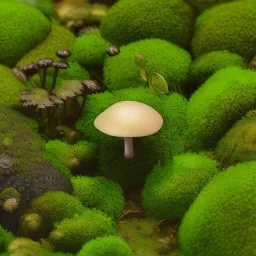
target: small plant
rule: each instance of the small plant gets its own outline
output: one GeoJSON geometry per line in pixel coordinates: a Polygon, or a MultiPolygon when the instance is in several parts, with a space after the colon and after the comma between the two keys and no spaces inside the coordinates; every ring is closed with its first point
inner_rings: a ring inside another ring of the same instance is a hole
{"type": "Polygon", "coordinates": [[[153,72],[148,75],[146,71],[146,60],[144,56],[140,53],[139,52],[136,56],[135,61],[136,65],[139,67],[141,80],[147,82],[149,82],[149,88],[153,93],[157,95],[161,95],[168,94],[169,92],[168,85],[164,77],[160,74],[156,72],[153,72]]]}

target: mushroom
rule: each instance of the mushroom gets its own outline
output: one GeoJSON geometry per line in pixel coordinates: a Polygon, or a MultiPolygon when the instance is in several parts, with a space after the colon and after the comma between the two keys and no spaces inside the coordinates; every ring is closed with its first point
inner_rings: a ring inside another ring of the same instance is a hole
{"type": "Polygon", "coordinates": [[[70,56],[71,56],[71,52],[67,49],[60,49],[56,52],[56,56],[58,57],[63,61],[66,59],[70,56]]]}
{"type": "Polygon", "coordinates": [[[121,101],[111,106],[103,112],[96,118],[94,122],[94,126],[100,131],[108,135],[118,137],[124,137],[124,157],[127,159],[132,159],[134,156],[133,141],[133,137],[139,137],[146,136],[154,134],[160,130],[163,124],[163,118],[156,110],[149,106],[143,103],[135,101],[121,101]]]}
{"type": "Polygon", "coordinates": [[[59,69],[67,69],[69,68],[69,64],[66,63],[61,61],[57,61],[52,63],[52,67],[54,67],[54,72],[53,77],[52,84],[51,88],[50,93],[55,89],[56,83],[58,72],[59,69]]]}
{"type": "Polygon", "coordinates": [[[37,73],[38,71],[38,66],[36,64],[32,63],[28,64],[25,64],[22,68],[23,71],[29,76],[31,76],[37,73]]]}
{"type": "Polygon", "coordinates": [[[54,59],[48,58],[45,58],[38,60],[37,64],[38,68],[42,69],[42,75],[41,73],[40,71],[41,84],[42,88],[45,88],[46,79],[47,69],[52,66],[53,60],[54,59]]]}

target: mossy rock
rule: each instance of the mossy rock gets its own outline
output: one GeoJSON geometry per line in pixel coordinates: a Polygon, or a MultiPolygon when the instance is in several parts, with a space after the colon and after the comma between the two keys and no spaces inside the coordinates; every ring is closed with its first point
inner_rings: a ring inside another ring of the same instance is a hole
{"type": "Polygon", "coordinates": [[[212,76],[192,95],[188,103],[187,113],[188,121],[188,144],[192,150],[197,151],[203,149],[214,149],[220,138],[231,128],[233,124],[241,118],[256,105],[256,73],[250,70],[245,70],[238,67],[229,67],[218,71],[212,76]]]}
{"type": "Polygon", "coordinates": [[[240,162],[244,162],[254,160],[256,160],[256,149],[255,145],[256,141],[256,136],[255,132],[256,124],[256,113],[253,109],[253,111],[248,112],[246,116],[236,123],[225,135],[219,142],[215,150],[215,155],[216,159],[220,161],[225,167],[236,164],[240,162]]]}
{"type": "Polygon", "coordinates": [[[7,67],[0,64],[0,74],[1,72],[0,81],[0,99],[1,105],[10,108],[15,109],[19,109],[22,105],[20,98],[21,91],[25,90],[26,88],[24,84],[13,74],[11,69],[7,67]]]}
{"type": "Polygon", "coordinates": [[[236,53],[249,61],[256,53],[256,44],[254,43],[256,40],[256,22],[255,18],[256,14],[256,2],[251,0],[245,0],[243,1],[237,1],[214,6],[214,7],[206,11],[197,18],[195,29],[195,33],[192,42],[192,51],[195,57],[197,57],[203,54],[215,51],[227,50],[231,52],[236,53]]]}
{"type": "Polygon", "coordinates": [[[101,36],[113,44],[120,46],[143,39],[150,38],[160,38],[174,43],[183,47],[189,47],[191,37],[193,32],[194,22],[194,14],[192,9],[188,4],[181,0],[174,0],[170,1],[160,0],[159,1],[151,0],[146,1],[142,0],[124,0],[116,2],[109,10],[108,15],[103,20],[100,27],[101,36]]]}
{"type": "Polygon", "coordinates": [[[148,78],[153,71],[160,74],[164,77],[168,84],[170,91],[176,91],[180,88],[184,89],[186,86],[186,81],[191,61],[191,55],[185,50],[176,45],[161,39],[148,39],[131,43],[125,46],[120,47],[120,52],[118,55],[111,57],[106,57],[104,65],[104,82],[110,90],[121,89],[134,86],[150,86],[145,82],[141,80],[140,73],[140,68],[136,65],[135,60],[138,53],[142,54],[145,58],[146,62],[146,68],[145,68],[148,78]]]}
{"type": "Polygon", "coordinates": [[[8,2],[5,1],[0,3],[0,31],[1,37],[0,46],[1,54],[0,59],[0,63],[11,67],[15,65],[15,63],[34,47],[35,47],[47,36],[51,29],[51,24],[45,16],[39,11],[33,7],[26,4],[13,2],[14,1],[8,2]]]}
{"type": "Polygon", "coordinates": [[[35,64],[39,59],[44,58],[52,58],[55,60],[59,60],[56,56],[56,52],[60,49],[71,49],[73,43],[75,39],[75,36],[66,28],[60,25],[56,24],[52,24],[50,33],[49,33],[47,37],[32,49],[30,49],[25,53],[27,54],[23,56],[22,55],[17,64],[18,67],[21,67],[26,64],[34,62],[35,64]]]}
{"type": "Polygon", "coordinates": [[[2,152],[1,160],[0,177],[1,182],[0,187],[0,192],[10,186],[14,188],[20,193],[21,197],[18,209],[11,214],[7,213],[0,209],[0,223],[7,228],[15,231],[17,228],[17,220],[30,200],[49,190],[62,190],[67,192],[71,192],[72,188],[69,180],[61,173],[59,169],[54,168],[50,162],[43,158],[43,142],[40,136],[36,133],[37,129],[37,124],[32,120],[24,116],[19,113],[1,106],[0,107],[0,152],[2,152]],[[6,162],[2,162],[4,158],[6,162]]]}

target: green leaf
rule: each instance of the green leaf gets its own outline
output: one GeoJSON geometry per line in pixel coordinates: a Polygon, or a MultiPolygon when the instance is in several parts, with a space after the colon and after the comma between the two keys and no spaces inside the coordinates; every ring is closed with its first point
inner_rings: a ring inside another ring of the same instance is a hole
{"type": "Polygon", "coordinates": [[[145,69],[146,67],[146,60],[144,56],[140,53],[139,52],[136,56],[135,61],[136,65],[142,69],[145,69]]]}
{"type": "Polygon", "coordinates": [[[149,77],[149,88],[154,94],[159,95],[163,95],[168,93],[169,92],[168,87],[168,85],[166,81],[163,76],[158,73],[151,73],[149,77]]]}

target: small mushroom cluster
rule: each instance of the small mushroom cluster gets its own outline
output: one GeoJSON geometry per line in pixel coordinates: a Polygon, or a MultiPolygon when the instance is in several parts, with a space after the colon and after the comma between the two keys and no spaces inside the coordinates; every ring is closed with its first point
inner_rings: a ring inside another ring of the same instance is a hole
{"type": "Polygon", "coordinates": [[[34,63],[30,63],[25,65],[20,69],[14,67],[13,72],[19,79],[25,83],[29,81],[32,87],[21,92],[20,100],[23,102],[23,106],[28,107],[33,106],[37,111],[37,117],[39,130],[46,131],[46,133],[50,133],[54,130],[56,125],[64,124],[69,121],[68,117],[70,116],[74,119],[76,119],[82,114],[86,99],[88,94],[99,92],[101,89],[97,81],[91,80],[86,80],[82,81],[76,80],[57,80],[59,70],[64,70],[69,68],[69,65],[66,61],[71,54],[69,50],[65,49],[61,49],[56,52],[56,56],[61,60],[55,61],[51,58],[43,58],[34,63]],[[46,81],[47,77],[47,72],[49,68],[53,69],[52,81],[50,86],[46,81]],[[40,77],[40,84],[38,87],[31,77],[38,73],[40,77]],[[77,99],[78,95],[83,97],[82,103],[80,105],[77,99]],[[59,105],[63,105],[62,109],[59,109],[59,105]],[[71,113],[69,113],[71,108],[71,113]]]}

